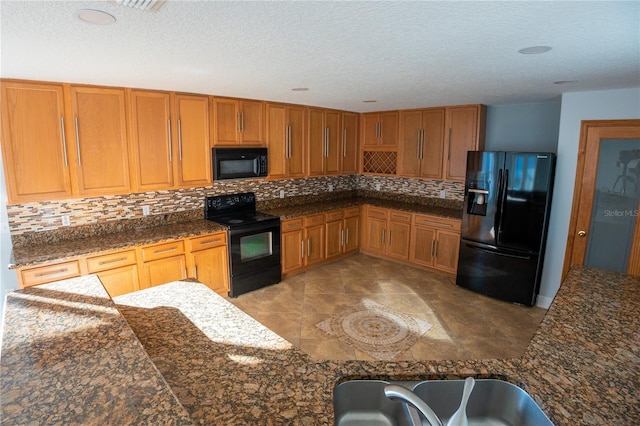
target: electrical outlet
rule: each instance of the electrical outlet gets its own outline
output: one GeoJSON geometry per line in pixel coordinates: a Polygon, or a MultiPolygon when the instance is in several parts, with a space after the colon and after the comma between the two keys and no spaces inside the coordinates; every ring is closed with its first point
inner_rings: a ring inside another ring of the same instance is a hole
{"type": "Polygon", "coordinates": [[[62,215],[62,226],[70,226],[70,216],[68,215],[62,215]]]}
{"type": "Polygon", "coordinates": [[[375,186],[376,190],[379,191],[381,190],[381,185],[380,183],[376,183],[375,186]]]}
{"type": "Polygon", "coordinates": [[[150,213],[150,207],[147,205],[143,205],[142,208],[143,216],[148,216],[150,213]]]}
{"type": "Polygon", "coordinates": [[[285,192],[284,190],[280,190],[280,195],[279,193],[280,198],[284,198],[285,196],[285,192]]]}
{"type": "Polygon", "coordinates": [[[443,188],[440,192],[440,198],[446,198],[446,190],[444,189],[443,188]]]}
{"type": "Polygon", "coordinates": [[[328,187],[328,191],[331,192],[332,192],[334,188],[332,184],[329,184],[328,187]]]}

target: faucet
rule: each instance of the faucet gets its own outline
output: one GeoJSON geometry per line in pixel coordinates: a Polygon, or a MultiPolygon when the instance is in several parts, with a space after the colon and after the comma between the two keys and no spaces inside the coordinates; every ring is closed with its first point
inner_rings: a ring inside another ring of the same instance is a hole
{"type": "Polygon", "coordinates": [[[427,420],[431,426],[443,426],[442,422],[436,413],[429,407],[427,403],[410,390],[400,385],[388,384],[384,388],[385,396],[390,399],[396,399],[401,400],[415,407],[427,420]]]}

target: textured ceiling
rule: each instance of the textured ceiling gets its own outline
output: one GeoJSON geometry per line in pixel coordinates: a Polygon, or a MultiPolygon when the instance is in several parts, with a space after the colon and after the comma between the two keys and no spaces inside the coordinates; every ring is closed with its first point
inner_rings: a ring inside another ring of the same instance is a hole
{"type": "Polygon", "coordinates": [[[316,2],[232,2],[167,0],[156,13],[131,9],[106,1],[1,1],[0,77],[60,81],[195,92],[306,104],[362,112],[366,111],[472,103],[501,104],[557,100],[562,92],[620,88],[640,86],[640,2],[602,1],[528,1],[316,2]],[[114,15],[118,22],[109,26],[96,26],[77,21],[72,14],[79,8],[99,9],[114,15]],[[516,52],[523,47],[548,45],[554,49],[542,55],[523,55],[516,52]],[[309,87],[307,92],[290,91],[295,87],[309,87]],[[558,86],[555,81],[576,81],[558,86]]]}

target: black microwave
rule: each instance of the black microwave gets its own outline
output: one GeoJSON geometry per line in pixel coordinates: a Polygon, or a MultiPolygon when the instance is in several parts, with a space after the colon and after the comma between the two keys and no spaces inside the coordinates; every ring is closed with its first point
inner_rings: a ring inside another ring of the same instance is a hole
{"type": "Polygon", "coordinates": [[[267,152],[267,148],[212,148],[213,166],[213,172],[214,180],[266,177],[268,173],[267,152]]]}

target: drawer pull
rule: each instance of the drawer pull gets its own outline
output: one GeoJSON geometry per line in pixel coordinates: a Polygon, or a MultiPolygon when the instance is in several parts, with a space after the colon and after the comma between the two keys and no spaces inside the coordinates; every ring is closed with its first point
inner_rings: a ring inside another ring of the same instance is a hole
{"type": "Polygon", "coordinates": [[[51,276],[57,275],[69,272],[69,269],[65,267],[65,268],[58,269],[51,271],[39,273],[38,272],[35,276],[38,278],[46,277],[51,276]]]}
{"type": "Polygon", "coordinates": [[[162,250],[160,250],[154,251],[154,255],[166,253],[170,252],[175,251],[179,248],[176,247],[173,247],[168,249],[162,250]]]}
{"type": "Polygon", "coordinates": [[[213,239],[215,240],[211,240],[200,242],[199,245],[201,246],[213,244],[221,242],[221,239],[213,239]]]}
{"type": "Polygon", "coordinates": [[[122,257],[114,260],[106,261],[100,261],[98,265],[103,266],[117,263],[122,262],[127,260],[127,258],[126,257],[122,257]]]}
{"type": "Polygon", "coordinates": [[[442,227],[446,227],[450,228],[454,225],[450,224],[448,224],[437,222],[430,221],[426,220],[423,220],[419,221],[419,224],[425,224],[437,226],[442,227]]]}

